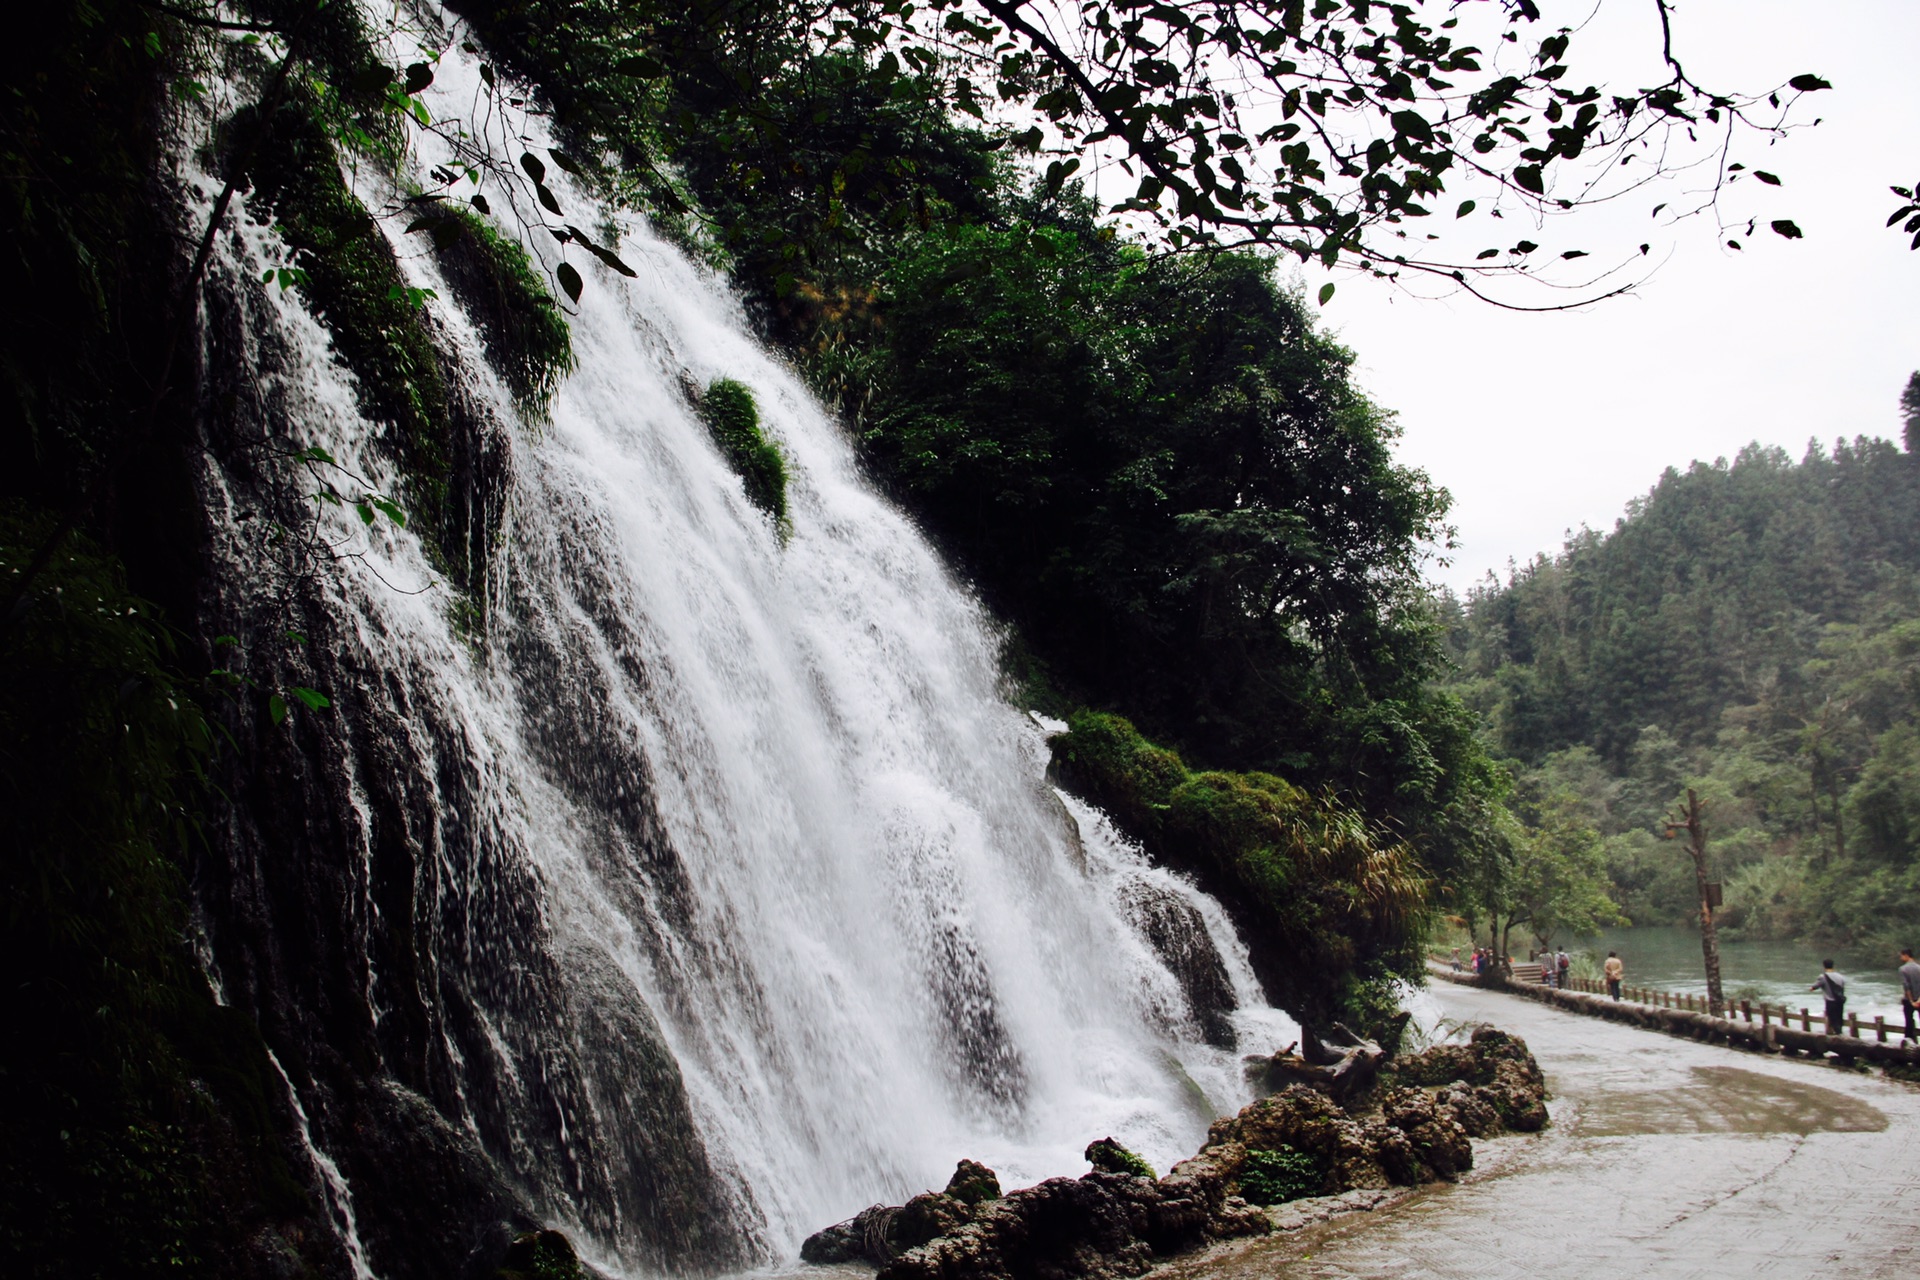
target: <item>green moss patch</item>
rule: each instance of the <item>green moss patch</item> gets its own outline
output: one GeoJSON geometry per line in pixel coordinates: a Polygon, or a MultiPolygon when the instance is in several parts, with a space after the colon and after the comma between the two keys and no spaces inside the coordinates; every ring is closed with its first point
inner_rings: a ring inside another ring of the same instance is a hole
{"type": "Polygon", "coordinates": [[[701,399],[700,415],[731,466],[742,479],[748,498],[784,527],[787,521],[786,470],[784,458],[777,446],[765,438],[761,430],[758,407],[749,388],[734,379],[720,378],[711,383],[701,399]]]}
{"type": "Polygon", "coordinates": [[[530,420],[541,421],[560,380],[575,367],[568,323],[525,249],[518,242],[503,236],[487,222],[459,207],[444,207],[423,221],[450,288],[480,332],[489,360],[503,377],[522,411],[530,420]]]}

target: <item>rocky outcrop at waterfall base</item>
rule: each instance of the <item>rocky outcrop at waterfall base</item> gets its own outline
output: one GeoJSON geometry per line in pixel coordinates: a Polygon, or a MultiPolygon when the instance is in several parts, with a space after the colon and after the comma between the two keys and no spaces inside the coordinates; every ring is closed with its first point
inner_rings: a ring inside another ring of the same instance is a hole
{"type": "MultiPolygon", "coordinates": [[[[1078,1178],[1056,1178],[1003,1194],[991,1169],[963,1160],[944,1191],[919,1194],[900,1206],[876,1205],[807,1239],[801,1257],[811,1263],[867,1262],[879,1268],[878,1280],[1065,1280],[1137,1276],[1162,1259],[1211,1243],[1285,1229],[1302,1218],[1287,1202],[1312,1197],[1347,1197],[1457,1178],[1473,1166],[1472,1138],[1539,1130],[1547,1124],[1544,1077],[1522,1039],[1484,1026],[1467,1041],[1355,1068],[1369,1077],[1365,1088],[1297,1077],[1307,1064],[1289,1051],[1255,1063],[1250,1076],[1280,1083],[1278,1091],[1213,1124],[1202,1149],[1162,1178],[1109,1137],[1095,1142],[1086,1151],[1094,1170],[1078,1178]]],[[[1350,1065],[1367,1055],[1333,1055],[1350,1065]]]]}

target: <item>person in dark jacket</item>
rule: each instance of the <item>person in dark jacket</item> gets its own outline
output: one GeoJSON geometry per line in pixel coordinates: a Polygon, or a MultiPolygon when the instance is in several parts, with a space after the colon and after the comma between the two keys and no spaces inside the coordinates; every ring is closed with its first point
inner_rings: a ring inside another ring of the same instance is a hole
{"type": "Polygon", "coordinates": [[[1837,1036],[1843,1033],[1842,1022],[1845,1000],[1845,978],[1836,971],[1833,959],[1825,959],[1823,963],[1823,971],[1809,989],[1820,992],[1824,1000],[1827,1034],[1837,1036]]]}

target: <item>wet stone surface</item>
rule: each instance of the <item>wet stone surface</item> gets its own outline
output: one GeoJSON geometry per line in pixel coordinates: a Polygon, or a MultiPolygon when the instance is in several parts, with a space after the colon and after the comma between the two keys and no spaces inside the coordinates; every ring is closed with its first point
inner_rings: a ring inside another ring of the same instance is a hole
{"type": "Polygon", "coordinates": [[[1180,1262],[1156,1272],[1156,1280],[1253,1280],[1273,1276],[1343,1280],[1428,1277],[1438,1280],[1586,1280],[1593,1278],[1892,1277],[1920,1271],[1920,1089],[1809,1062],[1767,1058],[1664,1036],[1477,990],[1447,987],[1436,991],[1450,1019],[1492,1022],[1524,1037],[1549,1077],[1553,1126],[1541,1134],[1497,1138],[1480,1147],[1475,1169],[1456,1184],[1425,1187],[1369,1212],[1355,1212],[1180,1262]]]}

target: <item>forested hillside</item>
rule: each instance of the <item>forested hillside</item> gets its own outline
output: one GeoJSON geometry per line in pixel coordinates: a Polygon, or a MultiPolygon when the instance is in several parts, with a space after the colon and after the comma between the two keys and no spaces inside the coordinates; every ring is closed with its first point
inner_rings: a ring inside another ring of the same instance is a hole
{"type": "Polygon", "coordinates": [[[1782,450],[1751,445],[1732,460],[1668,470],[1606,535],[1585,529],[1562,550],[1448,605],[1459,694],[1484,717],[1491,742],[1516,762],[1516,808],[1603,870],[1612,900],[1633,923],[1668,923],[1694,912],[1692,864],[1661,837],[1663,818],[1685,786],[1697,787],[1708,805],[1711,847],[1726,888],[1726,925],[1753,935],[1882,942],[1920,926],[1920,458],[1920,373],[1902,397],[1906,448],[1867,435],[1809,449],[1797,464],[1782,450]]]}

